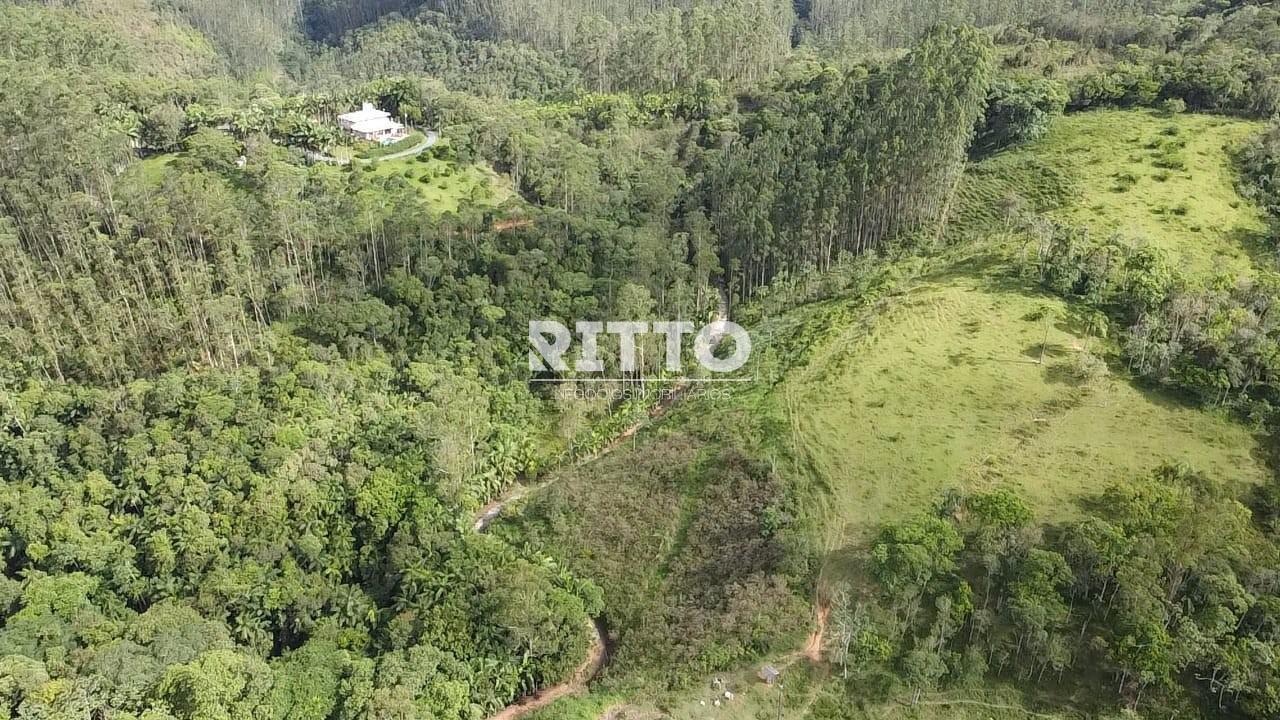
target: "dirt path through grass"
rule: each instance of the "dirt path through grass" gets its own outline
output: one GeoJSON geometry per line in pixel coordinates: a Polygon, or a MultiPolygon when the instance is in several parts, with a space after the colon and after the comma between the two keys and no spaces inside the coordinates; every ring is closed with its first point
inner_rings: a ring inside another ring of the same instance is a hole
{"type": "MultiPolygon", "coordinates": [[[[607,661],[607,654],[604,633],[598,621],[591,624],[593,634],[588,657],[568,681],[539,690],[518,700],[489,718],[489,720],[516,720],[561,698],[585,689],[589,681],[603,668],[607,661]]],[[[485,532],[491,523],[499,517],[505,507],[535,491],[552,485],[562,475],[556,475],[549,481],[533,486],[516,486],[481,509],[474,519],[473,530],[478,533],[485,532]]],[[[647,417],[631,425],[612,441],[599,451],[576,461],[573,466],[579,466],[602,457],[636,434],[644,426],[662,416],[678,400],[688,383],[683,384],[652,410],[647,417]]]]}
{"type": "MultiPolygon", "coordinates": [[[[575,461],[572,466],[577,467],[605,456],[637,433],[648,424],[662,417],[677,402],[691,386],[692,382],[686,379],[677,383],[671,392],[667,393],[659,403],[651,409],[647,416],[630,425],[617,436],[598,451],[575,461]]],[[[516,485],[480,509],[475,518],[472,528],[477,532],[484,532],[492,522],[500,516],[504,508],[534,492],[550,485],[557,481],[563,474],[557,474],[544,483],[530,486],[516,485]]],[[[716,315],[712,318],[712,323],[721,323],[727,320],[729,307],[726,290],[720,288],[716,315]]],[[[709,345],[715,346],[725,334],[723,329],[710,337],[709,345]]]]}
{"type": "MultiPolygon", "coordinates": [[[[607,651],[603,629],[599,621],[592,621],[592,643],[587,658],[569,681],[533,692],[489,718],[489,720],[516,720],[561,698],[584,689],[589,681],[603,668],[607,661],[607,651]]],[[[597,452],[577,460],[571,466],[577,467],[605,456],[638,433],[642,428],[665,415],[681,398],[692,384],[690,380],[682,380],[643,418],[632,424],[597,452]]],[[[479,510],[472,527],[476,533],[485,532],[507,506],[533,492],[554,484],[564,474],[560,473],[543,483],[531,486],[517,485],[479,510]]],[[[721,289],[717,312],[712,323],[727,321],[728,303],[725,291],[721,289]]],[[[710,344],[714,346],[725,335],[722,331],[712,336],[710,344]]],[[[820,627],[825,626],[825,613],[821,613],[820,627]]],[[[821,644],[821,629],[817,632],[819,653],[821,644]]]]}

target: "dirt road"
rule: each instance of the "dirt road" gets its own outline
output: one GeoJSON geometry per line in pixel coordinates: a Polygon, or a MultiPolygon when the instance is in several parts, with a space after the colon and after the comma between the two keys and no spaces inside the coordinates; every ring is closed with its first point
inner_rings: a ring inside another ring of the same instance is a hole
{"type": "Polygon", "coordinates": [[[516,720],[559,699],[586,689],[587,683],[603,668],[607,656],[602,627],[594,621],[591,625],[593,636],[592,645],[587,657],[569,681],[537,691],[520,699],[489,718],[489,720],[516,720]]]}
{"type": "MultiPolygon", "coordinates": [[[[518,700],[492,716],[487,720],[516,720],[561,698],[586,689],[586,685],[607,663],[607,652],[603,628],[600,621],[594,621],[591,625],[593,635],[591,648],[586,659],[571,679],[563,683],[539,690],[518,700]]],[[[683,381],[644,417],[630,426],[597,452],[575,461],[574,466],[579,466],[604,456],[632,437],[645,426],[664,415],[680,399],[691,383],[683,381]]],[[[474,532],[483,533],[499,517],[507,506],[534,491],[547,487],[564,475],[555,473],[550,480],[539,485],[529,486],[517,485],[484,507],[476,514],[473,525],[474,532]]],[[[718,308],[712,323],[721,322],[727,319],[728,305],[727,293],[721,288],[718,308]]],[[[822,627],[825,623],[825,612],[820,617],[816,652],[820,653],[822,627]]],[[[716,344],[724,334],[719,330],[711,337],[710,344],[716,344]]]]}

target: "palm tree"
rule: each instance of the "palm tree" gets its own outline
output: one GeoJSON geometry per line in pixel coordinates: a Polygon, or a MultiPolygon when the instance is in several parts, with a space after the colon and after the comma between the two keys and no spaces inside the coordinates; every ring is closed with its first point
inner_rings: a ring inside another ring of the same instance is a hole
{"type": "Polygon", "coordinates": [[[342,624],[348,627],[359,627],[368,621],[369,613],[374,608],[374,604],[367,594],[359,587],[354,585],[343,585],[336,590],[331,599],[331,607],[334,608],[342,624]]]}

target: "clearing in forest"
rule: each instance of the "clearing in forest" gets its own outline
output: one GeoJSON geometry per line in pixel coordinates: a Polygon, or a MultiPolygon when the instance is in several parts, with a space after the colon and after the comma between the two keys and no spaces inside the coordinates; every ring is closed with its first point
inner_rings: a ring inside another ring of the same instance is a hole
{"type": "Polygon", "coordinates": [[[1100,110],[1057,117],[1046,138],[979,162],[967,176],[962,191],[971,210],[966,225],[980,234],[999,230],[1010,200],[1030,211],[1047,211],[1055,220],[1088,227],[1096,234],[1118,233],[1129,239],[1150,242],[1168,251],[1179,264],[1195,275],[1219,273],[1252,274],[1251,253],[1256,253],[1266,228],[1264,213],[1239,195],[1233,153],[1248,137],[1262,129],[1258,122],[1201,114],[1164,115],[1149,110],[1100,110]]]}
{"type": "Polygon", "coordinates": [[[1163,462],[1180,462],[1228,482],[1255,483],[1266,477],[1255,438],[1247,428],[1221,413],[1198,409],[1158,390],[1143,389],[1122,377],[1123,366],[1087,383],[1075,379],[1070,369],[1082,353],[1106,349],[1104,341],[1089,336],[1062,301],[971,277],[956,276],[916,288],[881,312],[869,333],[857,329],[835,334],[784,386],[794,413],[803,454],[831,487],[838,514],[853,530],[866,531],[885,521],[931,506],[948,487],[969,491],[1009,486],[1029,501],[1048,522],[1071,515],[1075,501],[1112,483],[1142,476],[1163,462]]]}
{"type": "Polygon", "coordinates": [[[430,208],[437,214],[457,212],[458,208],[465,201],[472,205],[488,206],[500,204],[514,194],[509,181],[499,175],[490,168],[479,165],[463,165],[442,159],[433,158],[408,158],[384,162],[375,162],[369,172],[379,179],[400,178],[416,189],[430,208]]]}
{"type": "MultiPolygon", "coordinates": [[[[500,205],[515,194],[509,179],[483,164],[466,165],[437,157],[425,156],[378,162],[358,166],[357,172],[367,174],[372,182],[359,193],[362,199],[377,203],[385,194],[386,182],[401,182],[418,193],[434,214],[456,213],[461,205],[495,206],[500,205]]],[[[134,172],[145,187],[160,187],[176,160],[186,157],[186,152],[153,155],[136,163],[134,172]]],[[[337,177],[345,177],[349,170],[346,166],[316,165],[317,171],[330,173],[337,177]]],[[[301,176],[307,169],[290,165],[291,171],[301,176]]]]}

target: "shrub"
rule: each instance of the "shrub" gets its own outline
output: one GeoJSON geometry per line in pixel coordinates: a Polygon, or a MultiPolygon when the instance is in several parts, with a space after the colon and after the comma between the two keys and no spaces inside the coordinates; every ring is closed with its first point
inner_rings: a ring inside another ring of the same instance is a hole
{"type": "Polygon", "coordinates": [[[1166,114],[1171,115],[1180,114],[1186,112],[1187,108],[1186,102],[1180,98],[1171,98],[1161,102],[1160,109],[1166,114]]]}
{"type": "Polygon", "coordinates": [[[1055,364],[1053,370],[1069,380],[1081,384],[1090,384],[1101,380],[1107,377],[1109,373],[1109,368],[1104,360],[1092,352],[1086,350],[1075,353],[1055,364]]]}
{"type": "Polygon", "coordinates": [[[1072,110],[1100,106],[1110,106],[1127,107],[1152,105],[1162,93],[1163,84],[1150,67],[1124,63],[1113,68],[1085,76],[1073,89],[1069,106],[1072,110]]]}
{"type": "Polygon", "coordinates": [[[1052,316],[1055,311],[1050,305],[1040,305],[1035,308],[1024,315],[1022,319],[1028,322],[1038,322],[1052,316]]]}
{"type": "Polygon", "coordinates": [[[1137,184],[1139,178],[1131,172],[1123,172],[1115,174],[1116,183],[1113,189],[1117,192],[1126,192],[1137,184]]]}
{"type": "Polygon", "coordinates": [[[1183,170],[1186,166],[1185,158],[1181,151],[1185,143],[1179,142],[1162,143],[1153,156],[1152,163],[1155,167],[1167,170],[1183,170]]]}

